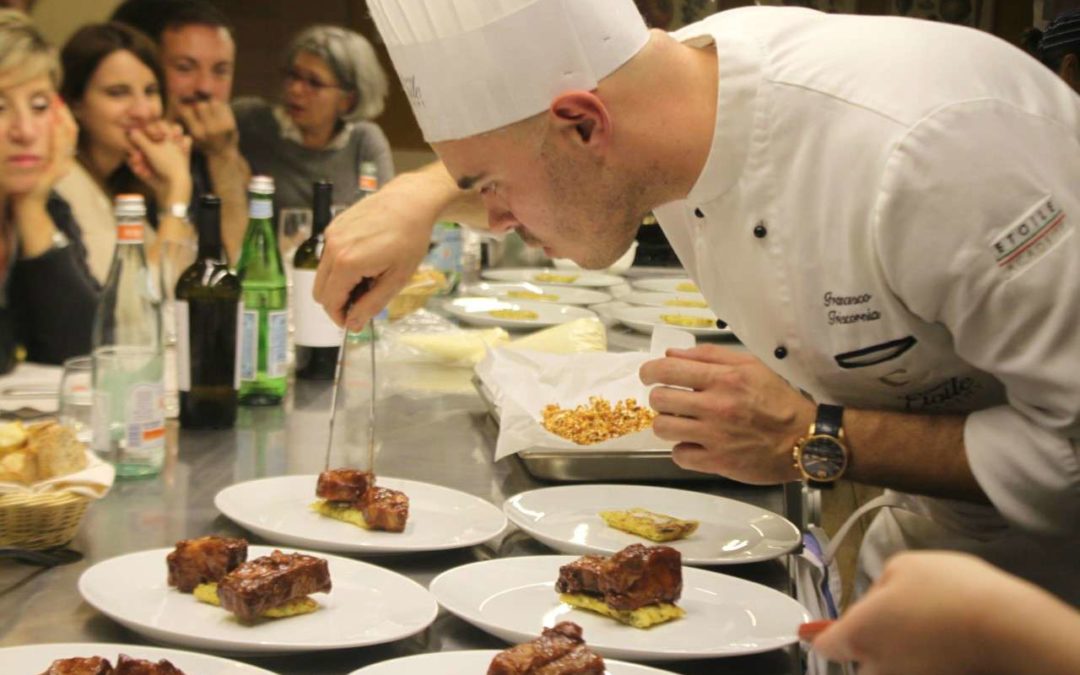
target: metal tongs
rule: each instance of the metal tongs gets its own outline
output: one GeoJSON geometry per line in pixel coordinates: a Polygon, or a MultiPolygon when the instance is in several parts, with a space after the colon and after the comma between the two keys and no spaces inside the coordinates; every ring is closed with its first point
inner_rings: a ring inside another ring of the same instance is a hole
{"type": "MultiPolygon", "coordinates": [[[[367,463],[363,469],[374,473],[375,443],[376,365],[375,349],[376,345],[376,336],[374,319],[370,319],[367,327],[371,333],[370,358],[371,375],[370,382],[367,463]]],[[[335,367],[329,424],[329,432],[323,470],[330,470],[330,460],[334,442],[334,433],[335,419],[337,415],[339,390],[342,385],[341,377],[350,333],[347,328],[343,332],[335,367]]],[[[357,299],[370,288],[372,282],[371,278],[365,278],[351,290],[345,309],[346,315],[357,299]]]]}

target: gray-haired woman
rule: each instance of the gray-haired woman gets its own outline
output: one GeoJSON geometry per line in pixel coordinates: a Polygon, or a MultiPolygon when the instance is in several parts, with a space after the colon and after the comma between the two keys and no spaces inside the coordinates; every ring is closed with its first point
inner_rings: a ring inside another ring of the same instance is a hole
{"type": "Polygon", "coordinates": [[[233,104],[240,136],[240,148],[255,173],[270,175],[275,179],[277,207],[311,207],[313,181],[323,179],[334,181],[336,202],[347,203],[353,200],[358,187],[361,162],[371,161],[376,164],[380,185],[393,177],[393,165],[389,144],[381,129],[371,120],[382,112],[388,88],[387,79],[369,42],[357,33],[333,26],[314,26],[304,30],[292,41],[287,50],[282,104],[274,106],[260,99],[239,99],[233,104]]]}

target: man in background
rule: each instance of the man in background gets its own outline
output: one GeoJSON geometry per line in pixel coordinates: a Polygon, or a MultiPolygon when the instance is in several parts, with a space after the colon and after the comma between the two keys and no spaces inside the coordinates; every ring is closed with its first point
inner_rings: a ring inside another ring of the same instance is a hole
{"type": "Polygon", "coordinates": [[[236,50],[231,24],[222,12],[205,0],[127,0],[116,9],[111,19],[130,25],[156,40],[166,80],[166,111],[169,118],[182,124],[194,140],[191,167],[193,182],[193,204],[205,193],[217,194],[222,200],[222,237],[231,261],[237,261],[247,221],[246,184],[250,174],[248,164],[239,151],[239,135],[230,105],[236,50]]]}

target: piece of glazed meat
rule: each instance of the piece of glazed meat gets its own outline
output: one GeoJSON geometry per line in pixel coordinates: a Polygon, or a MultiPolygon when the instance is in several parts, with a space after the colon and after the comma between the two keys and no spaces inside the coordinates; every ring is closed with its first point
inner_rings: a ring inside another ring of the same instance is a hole
{"type": "Polygon", "coordinates": [[[167,556],[168,576],[168,585],[177,587],[182,592],[192,592],[198,584],[218,581],[246,560],[247,556],[247,543],[245,539],[213,536],[206,536],[197,539],[183,540],[177,543],[175,550],[167,556]]]}
{"type": "Polygon", "coordinates": [[[117,665],[112,675],[184,675],[183,672],[166,659],[162,659],[155,663],[148,660],[137,659],[121,654],[118,659],[117,665]]]}
{"type": "Polygon", "coordinates": [[[321,473],[318,478],[316,490],[316,495],[320,498],[330,501],[342,501],[355,502],[361,499],[364,495],[374,484],[374,475],[369,471],[361,471],[349,469],[333,469],[321,473]]]}
{"type": "Polygon", "coordinates": [[[552,628],[545,628],[540,637],[530,642],[512,647],[496,655],[489,666],[488,675],[601,675],[606,671],[602,657],[590,651],[584,642],[580,626],[571,622],[561,622],[552,628]]]}
{"type": "Polygon", "coordinates": [[[402,492],[390,489],[372,486],[364,495],[356,505],[371,529],[393,532],[401,532],[405,529],[409,508],[409,498],[402,492]]]}
{"type": "Polygon", "coordinates": [[[327,560],[297,553],[289,554],[276,550],[269,555],[244,563],[224,577],[219,583],[218,592],[222,607],[232,612],[242,619],[249,620],[255,619],[267,610],[316,592],[327,592],[332,590],[327,560]]]}
{"type": "Polygon", "coordinates": [[[667,546],[647,546],[640,544],[633,544],[612,555],[605,564],[603,573],[599,576],[599,589],[607,605],[616,610],[632,610],[655,603],[673,603],[681,597],[682,585],[681,553],[677,550],[667,546]]]}
{"type": "Polygon", "coordinates": [[[78,657],[55,660],[42,675],[112,675],[114,672],[111,664],[108,660],[101,657],[78,657]]]}
{"type": "Polygon", "coordinates": [[[604,572],[607,561],[606,557],[598,555],[586,555],[566,565],[560,566],[559,577],[556,583],[556,590],[560,593],[577,593],[600,594],[599,579],[604,572]]]}

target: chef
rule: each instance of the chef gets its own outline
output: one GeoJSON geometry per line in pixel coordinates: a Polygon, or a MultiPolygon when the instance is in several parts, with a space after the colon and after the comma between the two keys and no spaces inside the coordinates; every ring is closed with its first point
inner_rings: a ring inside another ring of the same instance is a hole
{"type": "Polygon", "coordinates": [[[424,253],[433,221],[448,218],[520,234],[527,242],[591,268],[606,267],[627,249],[645,212],[653,211],[686,268],[750,354],[706,345],[647,363],[640,373],[652,390],[656,434],[672,442],[677,463],[754,484],[801,479],[826,488],[841,477],[887,488],[897,507],[877,514],[859,557],[864,582],[877,576],[889,554],[912,547],[969,550],[1080,605],[1076,563],[1080,534],[1080,236],[1074,233],[1080,209],[1080,99],[1052,73],[1022,51],[976,30],[901,18],[829,15],[803,9],[752,7],[724,12],[672,34],[646,30],[631,0],[371,0],[369,4],[421,127],[442,162],[396,180],[331,225],[315,294],[337,321],[357,326],[401,288],[424,253]],[[348,292],[364,276],[377,281],[346,317],[348,292]]]}

